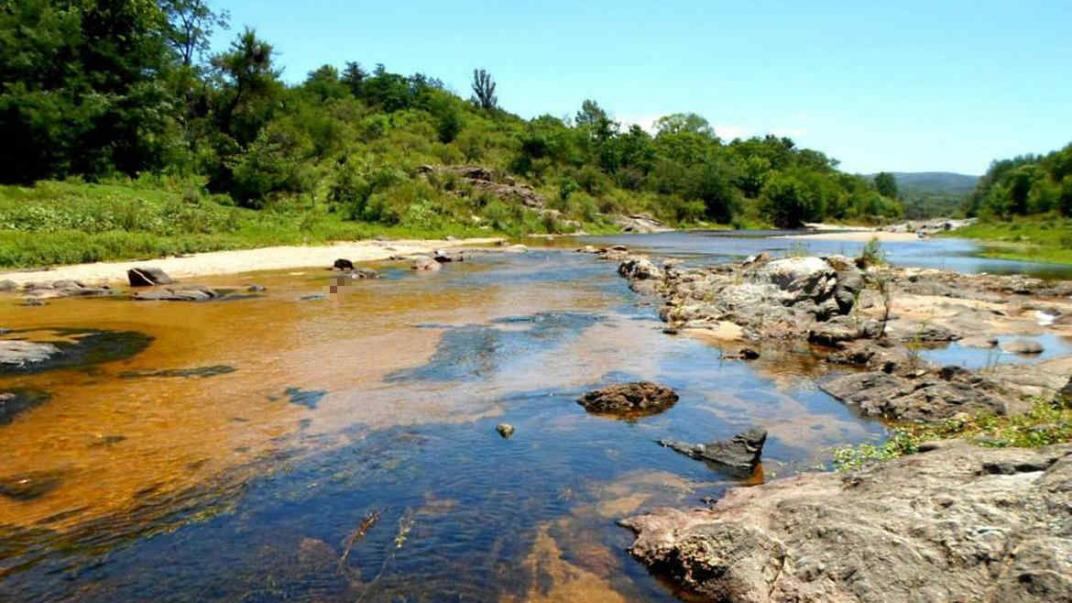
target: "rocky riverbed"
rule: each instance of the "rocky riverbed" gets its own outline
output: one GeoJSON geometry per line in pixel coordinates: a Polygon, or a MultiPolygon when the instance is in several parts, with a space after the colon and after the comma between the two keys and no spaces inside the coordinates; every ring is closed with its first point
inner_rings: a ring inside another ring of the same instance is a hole
{"type": "MultiPolygon", "coordinates": [[[[987,449],[959,440],[922,445],[920,453],[846,474],[810,473],[752,488],[735,488],[712,508],[690,510],[664,509],[622,520],[638,536],[630,551],[636,558],[704,599],[723,601],[885,601],[889,600],[1040,601],[1072,600],[1072,445],[1059,445],[1036,449],[987,449]]],[[[636,292],[663,298],[660,314],[670,333],[698,334],[739,357],[754,358],[787,345],[805,347],[824,361],[828,375],[819,379],[821,389],[864,413],[896,422],[925,422],[1027,413],[1036,403],[1069,404],[1072,364],[1067,356],[1031,363],[1011,363],[973,368],[929,362],[924,355],[929,346],[950,344],[991,349],[996,354],[1038,355],[1045,350],[1032,336],[1072,336],[1072,284],[1015,276],[967,275],[944,271],[896,268],[841,256],[770,257],[764,253],[742,261],[703,268],[685,268],[673,262],[661,263],[619,247],[583,250],[618,263],[618,270],[636,292]]]]}

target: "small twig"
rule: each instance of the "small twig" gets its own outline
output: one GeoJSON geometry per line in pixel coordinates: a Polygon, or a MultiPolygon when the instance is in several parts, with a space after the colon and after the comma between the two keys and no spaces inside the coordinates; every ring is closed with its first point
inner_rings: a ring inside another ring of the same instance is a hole
{"type": "Polygon", "coordinates": [[[376,584],[385,573],[390,563],[395,557],[396,553],[405,543],[412,528],[414,523],[413,514],[409,508],[403,514],[399,521],[399,528],[393,541],[393,546],[386,555],[379,571],[375,577],[368,583],[355,603],[361,603],[376,584]]]}
{"type": "Polygon", "coordinates": [[[355,544],[361,541],[372,527],[376,524],[380,516],[380,511],[373,510],[367,513],[355,531],[351,533],[347,540],[344,551],[339,561],[340,570],[344,570],[348,567],[347,560],[355,544]]]}

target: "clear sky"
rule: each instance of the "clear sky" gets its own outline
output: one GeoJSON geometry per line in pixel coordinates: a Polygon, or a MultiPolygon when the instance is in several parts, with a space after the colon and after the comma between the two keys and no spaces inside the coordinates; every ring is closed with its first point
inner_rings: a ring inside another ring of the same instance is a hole
{"type": "Polygon", "coordinates": [[[497,80],[500,105],[522,116],[574,114],[585,98],[594,98],[620,121],[648,126],[656,116],[691,110],[706,117],[724,138],[773,132],[836,157],[847,171],[952,171],[981,174],[992,159],[1059,148],[1072,141],[1072,0],[837,2],[801,1],[607,1],[487,2],[475,1],[214,0],[213,6],[231,11],[231,32],[217,36],[217,48],[247,24],[277,48],[285,79],[298,82],[315,66],[357,60],[368,68],[383,62],[390,71],[408,74],[419,71],[439,78],[466,98],[473,67],[486,67],[497,80]]]}

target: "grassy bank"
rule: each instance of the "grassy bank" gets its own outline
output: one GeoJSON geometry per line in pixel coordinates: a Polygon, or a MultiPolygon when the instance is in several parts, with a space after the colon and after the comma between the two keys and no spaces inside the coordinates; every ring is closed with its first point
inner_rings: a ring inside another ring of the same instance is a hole
{"type": "Polygon", "coordinates": [[[554,224],[546,224],[531,212],[518,211],[478,224],[463,224],[453,217],[430,213],[408,216],[393,224],[349,220],[306,197],[276,203],[258,211],[234,206],[228,199],[203,194],[199,188],[177,183],[122,181],[94,185],[77,181],[42,181],[32,187],[0,186],[0,268],[22,268],[125,259],[136,259],[197,252],[366,239],[381,236],[396,238],[430,238],[505,235],[545,232],[554,224]]]}
{"type": "Polygon", "coordinates": [[[984,246],[983,256],[998,258],[1053,263],[1072,264],[1072,218],[1065,218],[1055,214],[1015,218],[1007,221],[981,221],[974,225],[956,231],[950,235],[976,240],[984,246]]]}
{"type": "Polygon", "coordinates": [[[1058,400],[1051,401],[1037,401],[1030,411],[1022,415],[1010,416],[986,415],[951,419],[936,423],[906,424],[895,428],[889,439],[881,445],[866,444],[841,448],[834,451],[834,464],[836,469],[843,471],[856,469],[868,462],[886,460],[918,452],[920,444],[931,441],[951,439],[965,439],[983,446],[996,447],[1035,447],[1072,441],[1072,401],[1058,400]]]}

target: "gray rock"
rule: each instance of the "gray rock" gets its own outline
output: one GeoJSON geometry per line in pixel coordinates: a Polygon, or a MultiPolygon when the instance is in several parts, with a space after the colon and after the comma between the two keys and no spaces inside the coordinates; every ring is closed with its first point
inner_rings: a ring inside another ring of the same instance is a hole
{"type": "Polygon", "coordinates": [[[440,270],[441,264],[431,257],[419,257],[414,262],[412,266],[412,270],[421,271],[432,272],[440,270]]]}
{"type": "Polygon", "coordinates": [[[1045,350],[1039,342],[1028,339],[1015,339],[1002,345],[1001,348],[1004,352],[1025,355],[1033,355],[1040,354],[1045,350]]]}
{"type": "Polygon", "coordinates": [[[21,340],[0,340],[0,364],[20,368],[46,361],[60,353],[60,349],[52,343],[21,340]]]}
{"type": "Polygon", "coordinates": [[[163,270],[155,267],[139,267],[128,270],[127,275],[130,286],[135,287],[141,287],[157,285],[164,285],[173,284],[174,280],[169,277],[163,270]]]}
{"type": "Polygon", "coordinates": [[[637,382],[613,385],[584,394],[578,401],[587,411],[596,414],[609,415],[630,418],[660,413],[675,404],[679,396],[670,388],[650,382],[637,382]]]}
{"type": "Polygon", "coordinates": [[[629,279],[636,280],[661,279],[663,275],[662,271],[652,262],[648,258],[640,256],[632,256],[622,262],[619,266],[618,271],[620,275],[629,279]]]}
{"type": "Polygon", "coordinates": [[[132,299],[138,301],[170,301],[191,302],[206,301],[221,298],[223,294],[217,290],[207,287],[193,285],[173,288],[169,287],[150,291],[138,292],[132,295],[132,299]]]}
{"type": "Polygon", "coordinates": [[[948,418],[962,412],[971,413],[1011,414],[1021,408],[1018,400],[997,383],[970,373],[946,376],[927,371],[920,371],[921,374],[897,375],[879,371],[836,376],[819,382],[820,389],[845,403],[859,407],[865,414],[899,420],[930,421],[948,418]]]}
{"type": "Polygon", "coordinates": [[[630,551],[634,557],[705,600],[763,602],[786,601],[1072,601],[1072,529],[1068,511],[1072,506],[1072,444],[1032,449],[979,448],[964,442],[945,442],[927,452],[872,465],[850,474],[811,473],[754,487],[733,489],[711,509],[689,510],[661,509],[620,522],[637,534],[630,551]],[[986,471],[987,466],[1011,468],[1012,473],[986,471]]]}
{"type": "Polygon", "coordinates": [[[2,280],[0,283],[0,292],[12,292],[17,291],[19,287],[18,284],[11,280],[2,280]]]}
{"type": "Polygon", "coordinates": [[[760,462],[763,447],[767,437],[767,431],[760,428],[753,428],[734,436],[730,440],[717,441],[706,444],[690,444],[668,440],[660,440],[660,445],[695,459],[709,462],[728,469],[734,472],[751,474],[760,462]]]}
{"type": "Polygon", "coordinates": [[[496,426],[496,430],[502,438],[506,439],[511,437],[515,433],[515,428],[511,424],[505,423],[501,423],[496,426]]]}
{"type": "Polygon", "coordinates": [[[1057,395],[1059,400],[1066,406],[1072,406],[1072,377],[1070,377],[1066,385],[1059,391],[1057,395]]]}

